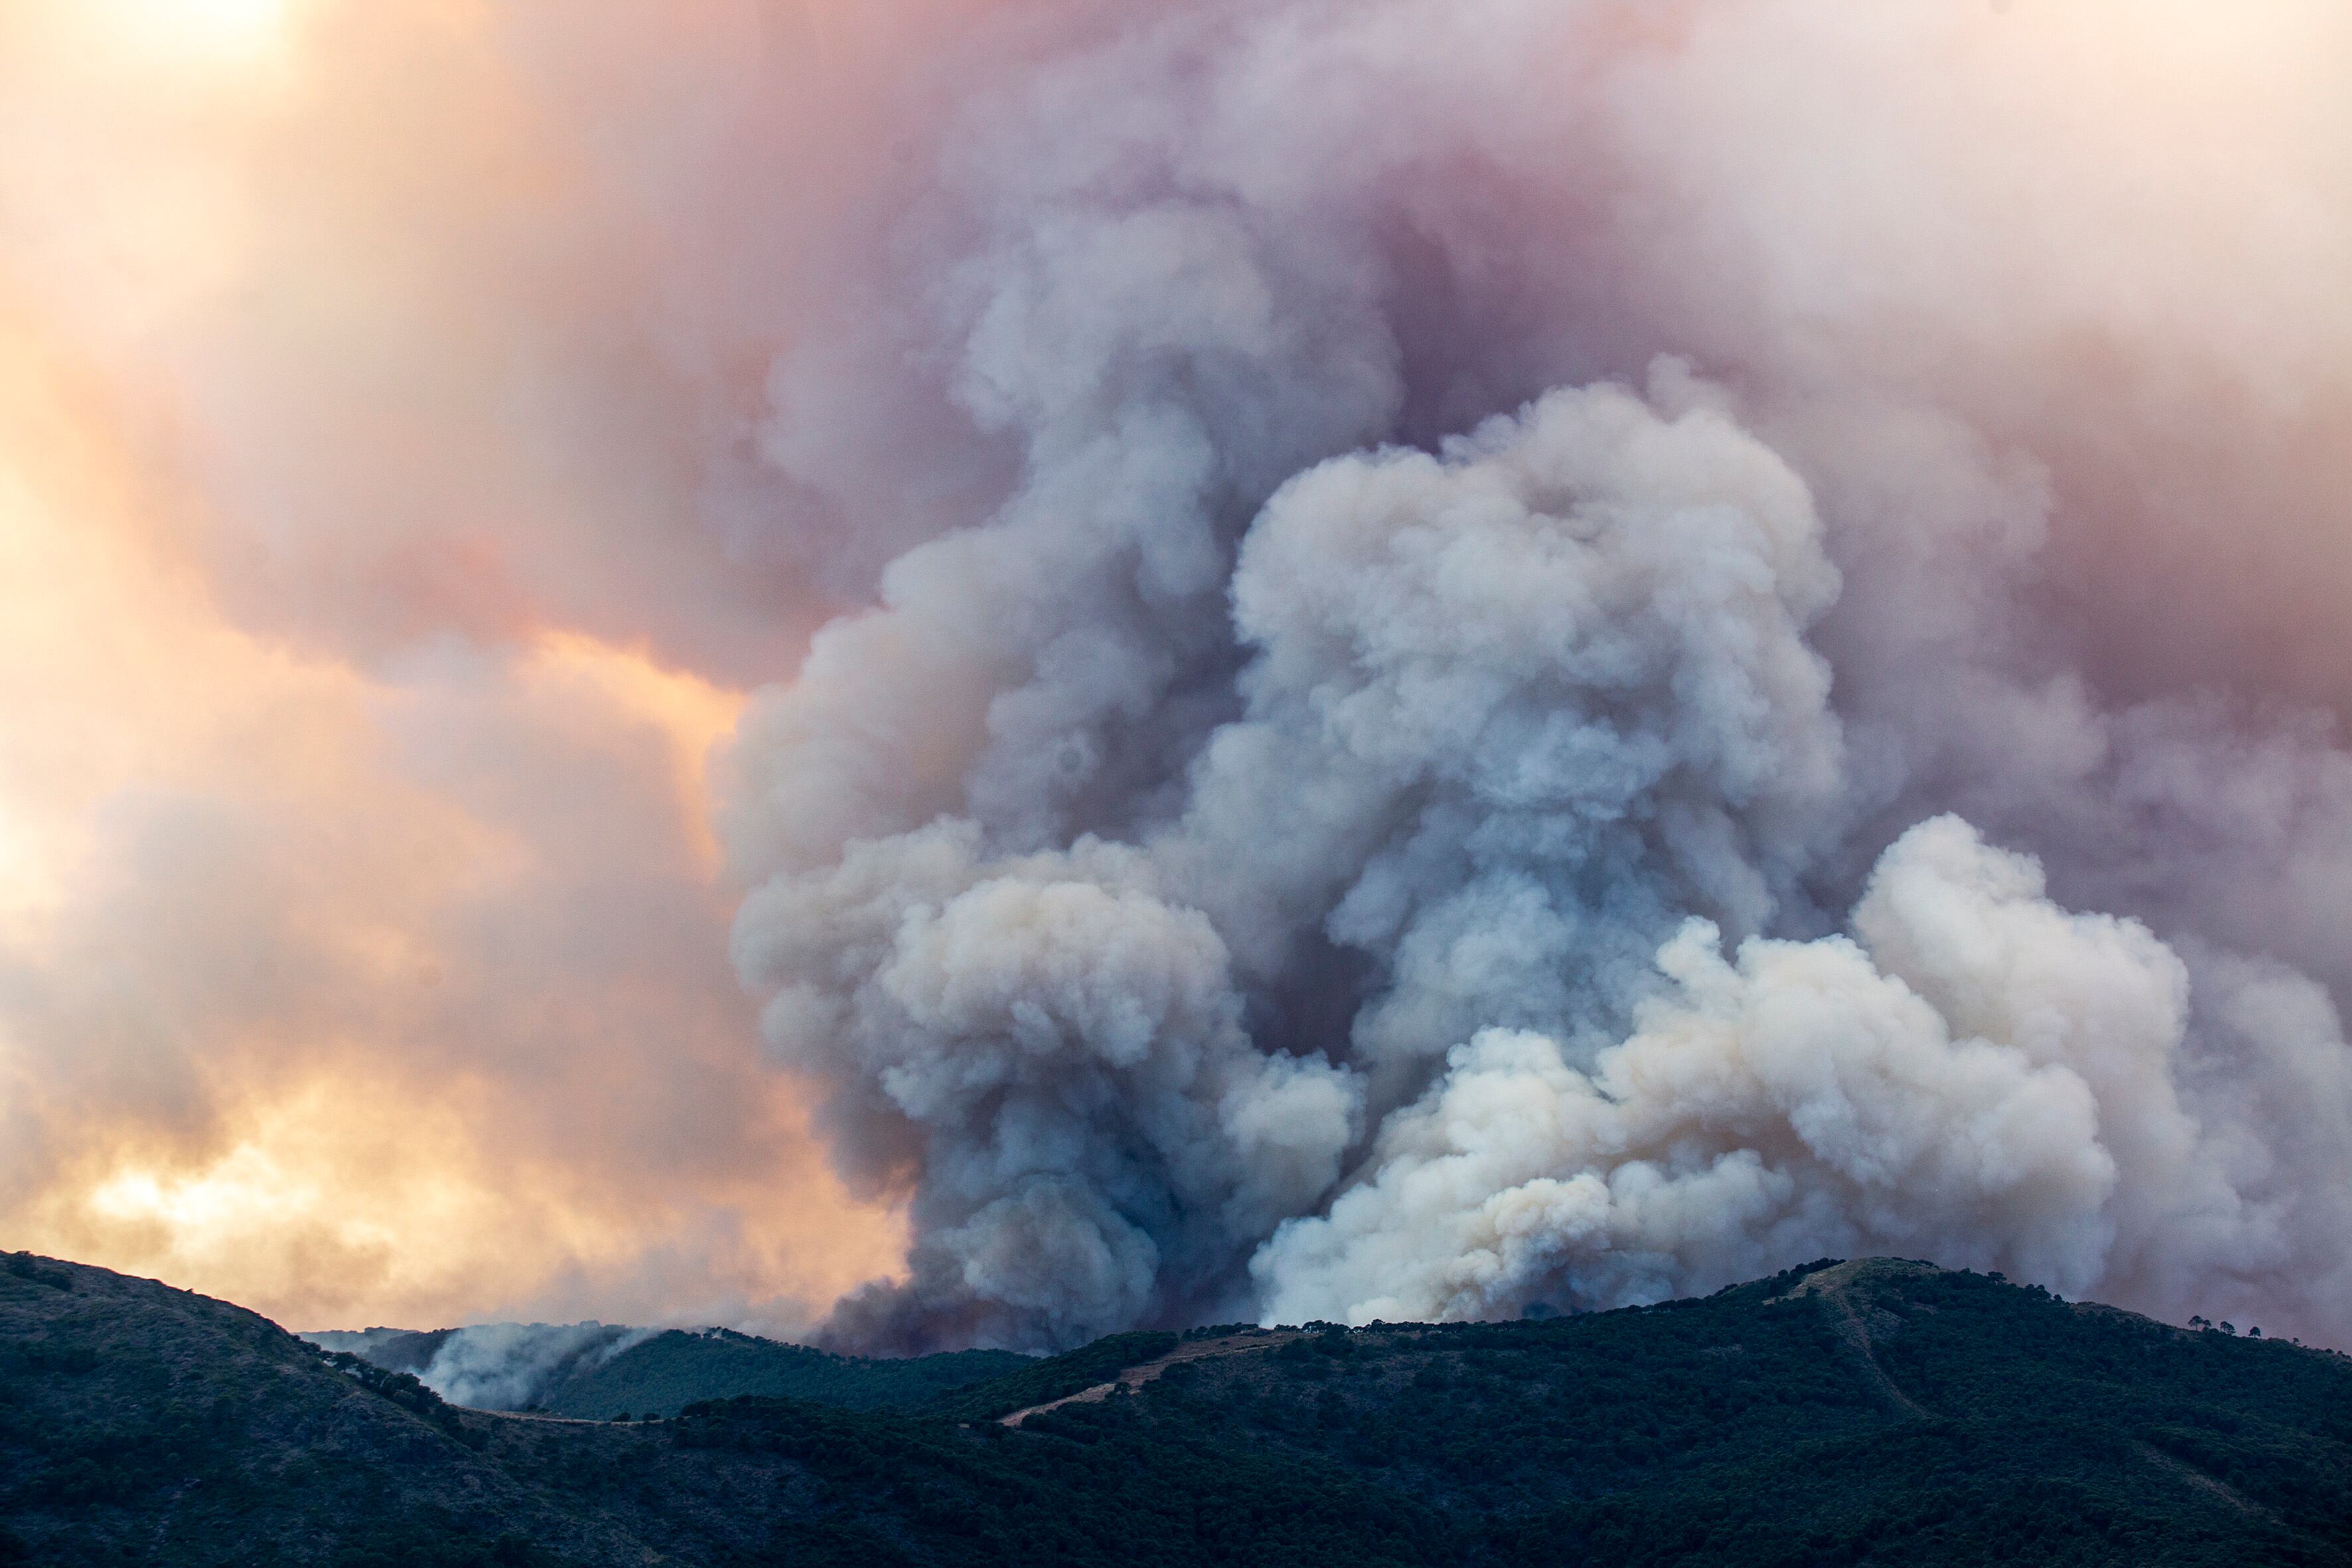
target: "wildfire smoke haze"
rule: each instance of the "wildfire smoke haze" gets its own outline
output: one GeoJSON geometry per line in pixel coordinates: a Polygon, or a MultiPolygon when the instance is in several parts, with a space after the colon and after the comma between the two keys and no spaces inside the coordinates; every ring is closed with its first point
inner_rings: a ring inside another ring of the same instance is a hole
{"type": "Polygon", "coordinates": [[[2352,975],[2352,756],[2342,741],[2352,554],[2352,21],[2323,3],[1832,6],[1798,0],[1099,5],[33,5],[0,7],[0,541],[10,613],[0,629],[0,1207],[17,1239],[320,1320],[586,1315],[814,1327],[858,1346],[1053,1345],[1147,1322],[1493,1315],[1699,1290],[1822,1255],[1890,1252],[2007,1273],[2178,1319],[2196,1310],[2352,1343],[2352,1065],[2337,1011],[2352,975]]]}

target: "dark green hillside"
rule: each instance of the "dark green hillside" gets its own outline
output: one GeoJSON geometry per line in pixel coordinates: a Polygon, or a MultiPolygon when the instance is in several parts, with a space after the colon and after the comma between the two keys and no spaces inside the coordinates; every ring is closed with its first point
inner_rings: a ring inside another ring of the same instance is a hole
{"type": "Polygon", "coordinates": [[[690,1403],[745,1394],[800,1399],[860,1410],[922,1405],[949,1391],[1031,1366],[1034,1359],[1008,1352],[973,1351],[900,1360],[855,1358],[722,1331],[693,1332],[672,1331],[635,1345],[603,1364],[563,1380],[541,1399],[541,1408],[551,1414],[600,1420],[625,1412],[639,1415],[674,1414],[690,1403]]]}
{"type": "Polygon", "coordinates": [[[488,1454],[488,1418],[461,1416],[412,1380],[345,1357],[331,1359],[243,1309],[109,1271],[15,1256],[0,1270],[0,1560],[45,1563],[480,1563],[536,1561],[519,1543],[547,1542],[568,1562],[623,1561],[628,1540],[594,1517],[572,1517],[488,1454]]]}
{"type": "Polygon", "coordinates": [[[707,1403],[658,1425],[564,1422],[451,1410],[411,1380],[310,1349],[238,1309],[100,1271],[17,1258],[0,1275],[0,1562],[387,1565],[391,1563],[1197,1564],[1887,1564],[2352,1565],[2352,1361],[2292,1345],[2182,1331],[1978,1276],[1882,1261],[1802,1269],[1700,1300],[1537,1323],[1124,1337],[944,1396],[931,1412],[864,1411],[772,1397],[707,1403]]]}
{"type": "Polygon", "coordinates": [[[1181,1336],[1168,1332],[1140,1331],[1107,1336],[1076,1351],[1044,1361],[1029,1361],[996,1378],[938,1398],[925,1413],[969,1421],[993,1419],[1023,1408],[1056,1400],[1118,1377],[1124,1370],[1166,1355],[1177,1348],[1181,1336]]]}
{"type": "Polygon", "coordinates": [[[2324,1564],[2352,1561],[2352,1363],[2323,1352],[2178,1330],[1969,1274],[1868,1262],[1794,1273],[1702,1300],[1538,1323],[1321,1331],[1266,1350],[1181,1363],[1139,1390],[1029,1416],[1019,1432],[959,1443],[913,1422],[887,1430],[814,1422],[806,1411],[748,1402],[693,1411],[680,1438],[790,1455],[827,1483],[828,1529],[882,1541],[929,1529],[911,1561],[1198,1562],[1687,1564],[1935,1563],[2324,1564]]]}

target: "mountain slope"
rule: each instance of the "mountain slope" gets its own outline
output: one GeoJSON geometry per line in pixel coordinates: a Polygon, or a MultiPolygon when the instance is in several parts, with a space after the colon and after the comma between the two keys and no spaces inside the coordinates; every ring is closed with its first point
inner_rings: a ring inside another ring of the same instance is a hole
{"type": "Polygon", "coordinates": [[[1688,1302],[1541,1322],[1124,1336],[943,1396],[934,1413],[869,1412],[756,1396],[702,1405],[660,1425],[562,1422],[451,1410],[412,1382],[324,1355],[236,1308],[100,1271],[19,1258],[0,1272],[0,1512],[23,1552],[42,1563],[849,1563],[1681,1564],[2352,1564],[2352,1363],[2328,1352],[2168,1327],[1981,1277],[1886,1261],[1816,1267],[1688,1302]]]}
{"type": "Polygon", "coordinates": [[[385,1561],[493,1561],[499,1542],[545,1541],[579,1561],[621,1561],[628,1543],[597,1522],[562,1511],[488,1455],[481,1420],[467,1421],[412,1381],[346,1362],[344,1369],[251,1311],[148,1281],[19,1255],[0,1270],[0,1558],[52,1563],[366,1563],[381,1545],[385,1561]]]}

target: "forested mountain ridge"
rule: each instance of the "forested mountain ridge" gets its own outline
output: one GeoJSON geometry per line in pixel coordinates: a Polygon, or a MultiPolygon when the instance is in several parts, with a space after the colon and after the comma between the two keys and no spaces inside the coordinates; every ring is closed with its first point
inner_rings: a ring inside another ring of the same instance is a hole
{"type": "Polygon", "coordinates": [[[721,1330],[670,1331],[655,1335],[553,1386],[539,1405],[546,1414],[600,1420],[617,1415],[672,1415],[687,1405],[711,1398],[747,1394],[797,1398],[854,1409],[919,1408],[956,1389],[987,1381],[1026,1366],[1034,1359],[1008,1352],[970,1351],[898,1360],[850,1357],[721,1330]]]}
{"type": "Polygon", "coordinates": [[[599,1324],[558,1325],[499,1323],[455,1330],[306,1332],[299,1337],[328,1350],[348,1352],[384,1370],[414,1374],[453,1399],[479,1407],[591,1419],[672,1415],[698,1400],[749,1394],[804,1399],[857,1409],[920,1407],[950,1391],[1023,1369],[1036,1358],[1003,1351],[966,1351],[901,1359],[854,1357],[721,1329],[655,1331],[599,1324]],[[458,1351],[459,1375],[446,1379],[435,1369],[445,1346],[458,1351]],[[494,1389],[501,1398],[467,1398],[465,1387],[494,1389]],[[470,1361],[489,1375],[463,1375],[470,1361]]]}
{"type": "Polygon", "coordinates": [[[2169,1326],[1977,1275],[1883,1261],[1811,1267],[1692,1301],[1527,1323],[1124,1335],[941,1396],[924,1411],[868,1411],[761,1396],[701,1403],[662,1423],[577,1423],[457,1410],[412,1380],[303,1343],[246,1310],[152,1283],[18,1254],[0,1274],[0,1559],[46,1563],[421,1564],[790,1563],[1740,1564],[1885,1563],[2352,1564],[2352,1362],[2329,1352],[2169,1326]]]}

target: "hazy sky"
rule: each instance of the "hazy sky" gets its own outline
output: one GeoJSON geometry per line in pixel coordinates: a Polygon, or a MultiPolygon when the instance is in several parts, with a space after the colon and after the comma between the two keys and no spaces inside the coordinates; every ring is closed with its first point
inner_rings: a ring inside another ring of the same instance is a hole
{"type": "Polygon", "coordinates": [[[826,134],[753,100],[762,59],[755,20],[740,5],[342,5],[319,0],[8,0],[0,9],[0,1215],[6,1239],[235,1298],[297,1326],[523,1314],[792,1322],[895,1261],[890,1205],[849,1203],[811,1142],[803,1097],[758,1058],[751,1007],[730,973],[705,769],[754,682],[788,677],[818,600],[800,564],[730,538],[714,500],[780,331],[797,236],[744,210],[720,159],[775,164],[779,195],[815,218],[826,182],[782,167],[826,134]]]}
{"type": "Polygon", "coordinates": [[[0,0],[0,1242],[163,1278],[308,1327],[586,1316],[808,1331],[849,1290],[846,1339],[1034,1343],[1188,1314],[1423,1315],[1643,1298],[1843,1248],[1914,1248],[2168,1312],[2230,1311],[2346,1341],[2352,1068],[2336,1015],[2352,983],[2352,761],[2339,741],[2352,666],[2352,26],[2330,1],[1276,0],[1139,8],[1089,0],[0,0]]]}

